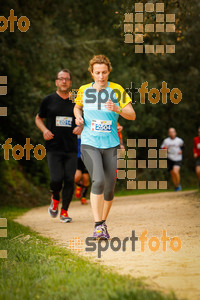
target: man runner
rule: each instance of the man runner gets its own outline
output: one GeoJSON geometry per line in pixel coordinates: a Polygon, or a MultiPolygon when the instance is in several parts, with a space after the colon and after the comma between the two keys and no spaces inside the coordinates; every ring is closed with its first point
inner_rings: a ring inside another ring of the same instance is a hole
{"type": "Polygon", "coordinates": [[[195,165],[196,163],[196,167],[195,168],[199,183],[199,190],[200,188],[200,126],[198,129],[198,136],[194,138],[194,142],[193,149],[194,157],[196,160],[195,165]]]}
{"type": "Polygon", "coordinates": [[[176,130],[173,128],[169,128],[168,133],[169,137],[164,140],[161,146],[162,149],[167,149],[167,159],[168,169],[170,172],[174,186],[175,186],[175,191],[179,191],[181,190],[180,179],[180,170],[182,159],[182,152],[184,145],[184,143],[182,139],[176,136],[176,130]]]}
{"type": "Polygon", "coordinates": [[[77,134],[81,134],[82,128],[80,127],[76,127],[73,111],[74,105],[70,99],[69,101],[69,93],[72,83],[72,73],[67,69],[63,69],[57,73],[55,84],[57,88],[57,91],[45,97],[42,102],[38,113],[35,118],[35,122],[38,128],[42,131],[46,144],[47,158],[50,174],[50,187],[52,194],[51,199],[51,203],[48,210],[51,217],[55,218],[58,214],[58,206],[60,199],[60,192],[62,189],[62,206],[60,216],[60,221],[64,223],[71,222],[72,220],[68,215],[68,210],[70,202],[71,202],[74,188],[74,176],[77,164],[77,154],[78,150],[77,141],[77,134]],[[44,120],[46,118],[46,125],[45,127],[44,120]]]}

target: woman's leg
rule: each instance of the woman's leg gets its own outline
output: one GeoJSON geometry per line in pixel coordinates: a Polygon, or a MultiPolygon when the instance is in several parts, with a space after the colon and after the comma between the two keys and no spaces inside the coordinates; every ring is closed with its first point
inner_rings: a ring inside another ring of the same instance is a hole
{"type": "Polygon", "coordinates": [[[91,146],[87,145],[81,145],[81,151],[82,159],[90,175],[92,182],[92,184],[90,198],[93,214],[95,222],[102,222],[103,204],[104,200],[103,196],[104,186],[104,173],[103,169],[102,158],[100,150],[91,146]]]}
{"type": "Polygon", "coordinates": [[[105,179],[104,198],[104,202],[102,220],[106,220],[113,202],[115,185],[116,183],[116,179],[117,159],[117,151],[118,147],[119,146],[103,150],[103,162],[105,179]]]}

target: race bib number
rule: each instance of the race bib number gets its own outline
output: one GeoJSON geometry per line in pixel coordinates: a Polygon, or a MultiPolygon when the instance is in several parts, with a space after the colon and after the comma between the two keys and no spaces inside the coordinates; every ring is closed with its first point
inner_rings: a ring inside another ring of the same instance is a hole
{"type": "Polygon", "coordinates": [[[197,144],[197,149],[200,149],[200,143],[197,144]]]}
{"type": "Polygon", "coordinates": [[[72,127],[72,117],[56,116],[56,126],[61,127],[72,127]]]}
{"type": "Polygon", "coordinates": [[[112,128],[112,121],[108,120],[92,120],[91,125],[91,129],[92,131],[101,132],[111,132],[112,128]]]}

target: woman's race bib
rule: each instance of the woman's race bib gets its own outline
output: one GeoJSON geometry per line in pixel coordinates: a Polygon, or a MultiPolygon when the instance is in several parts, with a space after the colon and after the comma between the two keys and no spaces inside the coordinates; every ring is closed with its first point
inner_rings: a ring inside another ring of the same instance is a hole
{"type": "Polygon", "coordinates": [[[108,120],[92,120],[91,123],[91,129],[92,131],[101,132],[111,132],[112,128],[112,121],[108,120]]]}

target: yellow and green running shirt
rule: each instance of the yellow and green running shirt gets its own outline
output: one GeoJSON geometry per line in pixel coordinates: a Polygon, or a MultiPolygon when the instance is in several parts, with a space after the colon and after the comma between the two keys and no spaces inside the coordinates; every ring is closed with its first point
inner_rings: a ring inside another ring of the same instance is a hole
{"type": "Polygon", "coordinates": [[[104,89],[98,92],[93,87],[94,82],[84,85],[79,88],[77,96],[75,100],[76,104],[83,107],[84,128],[81,135],[81,144],[89,145],[97,148],[104,149],[114,147],[120,144],[119,137],[117,131],[117,123],[119,115],[115,112],[109,110],[105,108],[105,103],[110,99],[118,106],[122,108],[132,101],[131,99],[124,89],[119,85],[112,82],[108,82],[107,87],[104,89]]]}

